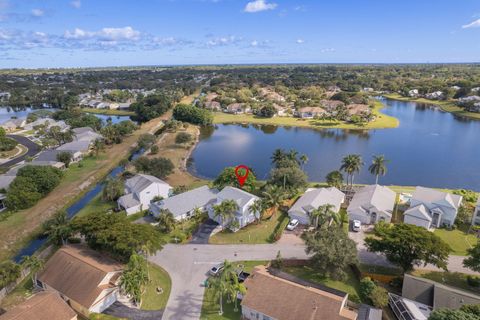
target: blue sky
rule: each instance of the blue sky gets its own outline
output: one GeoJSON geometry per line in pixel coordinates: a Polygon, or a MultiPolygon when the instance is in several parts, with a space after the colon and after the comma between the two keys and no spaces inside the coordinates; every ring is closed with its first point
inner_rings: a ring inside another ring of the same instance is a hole
{"type": "Polygon", "coordinates": [[[67,67],[145,65],[252,63],[325,63],[480,62],[480,0],[338,0],[334,1],[312,0],[132,0],[0,0],[0,68],[21,67],[67,67]]]}

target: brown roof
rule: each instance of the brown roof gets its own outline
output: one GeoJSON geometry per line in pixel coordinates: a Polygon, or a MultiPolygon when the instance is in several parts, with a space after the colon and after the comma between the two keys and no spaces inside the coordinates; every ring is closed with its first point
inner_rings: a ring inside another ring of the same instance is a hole
{"type": "Polygon", "coordinates": [[[335,109],[339,106],[343,105],[345,104],[341,101],[337,100],[322,100],[321,99],[320,104],[327,109],[335,109]]]}
{"type": "Polygon", "coordinates": [[[364,104],[351,104],[347,106],[348,112],[350,115],[359,114],[365,112],[369,113],[371,111],[368,105],[364,104]]]}
{"type": "MultiPolygon", "coordinates": [[[[100,286],[100,282],[104,279],[109,272],[117,272],[122,270],[123,266],[112,259],[108,258],[93,250],[81,245],[71,245],[60,248],[48,261],[43,271],[39,274],[38,279],[42,282],[53,288],[65,296],[79,303],[88,309],[106,287],[100,286]]],[[[107,287],[115,287],[112,283],[107,287]]]]}
{"type": "Polygon", "coordinates": [[[297,110],[300,112],[306,112],[319,113],[323,113],[326,111],[323,108],[319,107],[304,107],[297,110]]]}
{"type": "Polygon", "coordinates": [[[347,294],[340,296],[336,294],[304,285],[275,276],[269,273],[265,267],[256,267],[252,275],[245,282],[247,292],[242,301],[242,305],[273,318],[280,320],[298,319],[315,320],[355,320],[358,315],[354,312],[343,307],[347,299],[347,294]]]}
{"type": "Polygon", "coordinates": [[[46,291],[36,294],[24,302],[18,305],[4,314],[0,316],[0,320],[30,320],[34,319],[39,320],[70,320],[77,319],[77,315],[57,293],[49,291],[46,291]]]}

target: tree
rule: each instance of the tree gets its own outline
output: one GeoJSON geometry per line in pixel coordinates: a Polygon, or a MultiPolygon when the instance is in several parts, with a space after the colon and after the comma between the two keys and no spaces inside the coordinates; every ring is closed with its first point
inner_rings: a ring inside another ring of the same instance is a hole
{"type": "Polygon", "coordinates": [[[56,245],[63,245],[67,243],[67,239],[72,236],[73,232],[71,225],[69,223],[66,211],[60,210],[50,219],[46,221],[43,225],[44,234],[48,237],[48,240],[52,243],[56,245]]]}
{"type": "Polygon", "coordinates": [[[471,270],[476,272],[480,272],[480,242],[478,242],[474,247],[467,249],[467,254],[468,256],[463,262],[464,267],[471,269],[471,270]]]}
{"type": "Polygon", "coordinates": [[[64,163],[66,168],[68,168],[72,160],[72,155],[71,153],[67,151],[63,151],[63,152],[58,153],[56,157],[57,161],[64,163]]]}
{"type": "Polygon", "coordinates": [[[120,287],[122,291],[129,295],[136,304],[141,305],[141,301],[142,295],[148,282],[148,268],[146,259],[142,256],[135,253],[130,256],[129,261],[126,268],[123,272],[120,281],[120,287]]]}
{"type": "Polygon", "coordinates": [[[272,163],[273,164],[275,165],[286,158],[287,158],[287,153],[282,149],[276,149],[272,155],[271,157],[272,163]]]}
{"type": "Polygon", "coordinates": [[[263,117],[270,118],[272,118],[276,113],[276,109],[272,106],[274,105],[268,105],[263,107],[262,107],[259,112],[259,115],[263,117]]]}
{"type": "Polygon", "coordinates": [[[277,212],[278,208],[282,205],[285,198],[285,192],[282,188],[275,185],[267,185],[265,189],[262,193],[263,197],[263,201],[264,205],[268,208],[268,207],[273,208],[275,214],[277,212]]]}
{"type": "Polygon", "coordinates": [[[36,275],[39,270],[43,268],[44,264],[43,260],[34,255],[29,255],[31,256],[26,255],[28,256],[23,256],[21,260],[21,263],[23,267],[30,270],[32,282],[35,287],[36,281],[36,275]]]}
{"type": "Polygon", "coordinates": [[[36,203],[42,198],[42,194],[36,190],[37,188],[32,179],[24,177],[19,177],[17,176],[10,185],[7,192],[6,197],[5,204],[9,209],[14,211],[28,208],[32,206],[36,203]]]}
{"type": "Polygon", "coordinates": [[[340,170],[345,172],[347,175],[347,185],[348,183],[348,177],[350,177],[350,185],[353,186],[354,178],[355,173],[359,173],[361,168],[364,164],[360,155],[356,154],[351,154],[353,155],[348,155],[343,158],[340,170]]]}
{"type": "Polygon", "coordinates": [[[223,315],[223,297],[227,295],[228,300],[235,303],[234,309],[236,309],[237,297],[237,292],[245,292],[245,288],[239,283],[238,279],[238,275],[232,263],[226,260],[225,260],[223,264],[223,269],[217,277],[211,277],[209,282],[210,286],[214,291],[214,295],[219,298],[219,307],[220,305],[219,315],[223,315]]]}
{"type": "Polygon", "coordinates": [[[303,170],[305,165],[309,160],[308,156],[306,154],[302,154],[299,159],[300,159],[301,164],[302,166],[302,170],[303,170]]]}
{"type": "Polygon", "coordinates": [[[261,221],[261,217],[263,216],[264,207],[265,207],[264,201],[263,201],[260,199],[256,200],[255,200],[250,207],[249,210],[254,213],[255,219],[259,222],[261,221]]]}
{"type": "Polygon", "coordinates": [[[224,200],[219,204],[214,206],[214,216],[215,218],[219,217],[221,221],[221,225],[222,229],[223,229],[225,225],[230,226],[235,215],[235,213],[238,209],[239,208],[237,203],[233,200],[224,200]]]}
{"type": "Polygon", "coordinates": [[[110,177],[106,179],[102,192],[102,198],[103,200],[112,202],[117,200],[119,198],[124,195],[125,190],[124,189],[124,184],[122,180],[118,178],[112,178],[110,177]]]}
{"type": "Polygon", "coordinates": [[[341,187],[343,184],[344,179],[342,173],[339,171],[333,171],[329,173],[328,173],[326,177],[326,181],[328,185],[332,187],[341,188],[341,187]]]}
{"type": "Polygon", "coordinates": [[[170,159],[161,157],[157,158],[149,159],[143,156],[138,158],[134,161],[134,165],[137,171],[146,173],[154,176],[161,179],[165,178],[173,172],[174,166],[170,159]]]}
{"type": "Polygon", "coordinates": [[[384,155],[380,155],[376,156],[373,156],[372,164],[369,167],[369,172],[376,177],[375,184],[378,184],[378,179],[380,175],[384,176],[387,172],[386,163],[389,161],[385,159],[384,155]]]}
{"type": "Polygon", "coordinates": [[[338,280],[341,280],[345,278],[346,274],[345,270],[349,266],[357,263],[357,251],[355,242],[349,238],[347,234],[338,230],[337,228],[328,228],[304,233],[301,237],[305,240],[307,254],[312,254],[310,261],[314,269],[322,276],[338,280]]]}
{"type": "Polygon", "coordinates": [[[130,109],[136,113],[137,117],[141,122],[145,122],[158,117],[162,115],[166,112],[173,106],[173,102],[171,97],[163,92],[159,93],[145,97],[141,97],[137,102],[131,104],[130,109]]]}
{"type": "Polygon", "coordinates": [[[382,287],[378,286],[375,286],[375,287],[372,291],[369,296],[369,298],[375,308],[382,308],[387,306],[388,304],[388,293],[386,289],[382,287]]]}
{"type": "Polygon", "coordinates": [[[152,134],[146,133],[147,134],[142,134],[139,138],[137,144],[138,148],[145,150],[149,149],[156,141],[156,136],[152,134]]]}
{"type": "Polygon", "coordinates": [[[192,141],[192,135],[186,132],[181,132],[176,135],[175,142],[177,144],[182,144],[187,143],[191,141],[192,141]]]}
{"type": "Polygon", "coordinates": [[[23,177],[31,179],[37,191],[44,196],[56,187],[60,182],[61,178],[63,174],[59,169],[49,166],[43,166],[29,165],[20,169],[17,174],[17,177],[23,177]]]}
{"type": "Polygon", "coordinates": [[[213,114],[209,111],[205,109],[199,108],[192,105],[183,104],[179,104],[174,107],[173,113],[173,117],[177,120],[199,125],[209,125],[213,123],[213,114]]]}
{"type": "Polygon", "coordinates": [[[177,221],[176,220],[172,212],[171,212],[167,209],[161,209],[158,217],[157,220],[159,222],[158,227],[161,232],[165,233],[169,233],[174,230],[177,221]]]}
{"type": "Polygon", "coordinates": [[[2,288],[15,281],[19,278],[21,274],[21,270],[20,266],[12,261],[5,261],[0,263],[0,288],[2,288]]]}
{"type": "Polygon", "coordinates": [[[370,300],[370,296],[373,291],[376,287],[376,284],[372,281],[370,277],[365,277],[360,280],[359,294],[362,301],[368,301],[370,300]]]}
{"type": "Polygon", "coordinates": [[[271,170],[270,175],[269,183],[272,184],[283,187],[283,188],[296,189],[304,188],[308,183],[306,174],[298,167],[293,166],[291,167],[287,167],[275,168],[271,170]]]}
{"type": "Polygon", "coordinates": [[[313,210],[310,214],[311,218],[311,222],[315,228],[329,227],[333,223],[338,226],[341,222],[340,214],[334,211],[334,206],[330,204],[325,204],[313,210]]]}
{"type": "Polygon", "coordinates": [[[96,139],[93,144],[92,146],[92,150],[96,157],[97,156],[98,156],[101,151],[105,150],[105,144],[103,140],[104,139],[96,139]]]}
{"type": "Polygon", "coordinates": [[[157,154],[158,154],[159,150],[159,147],[157,145],[153,145],[150,149],[150,153],[154,155],[157,154]]]}
{"type": "Polygon", "coordinates": [[[437,309],[439,310],[434,310],[430,315],[428,319],[429,320],[479,320],[480,318],[480,317],[474,314],[469,313],[460,309],[461,310],[445,309],[437,309]]]}
{"type": "Polygon", "coordinates": [[[429,231],[424,228],[408,224],[401,224],[389,225],[381,223],[375,226],[374,233],[374,237],[369,237],[365,239],[366,244],[369,251],[383,253],[390,262],[402,268],[404,272],[411,271],[415,265],[419,266],[423,263],[424,265],[431,264],[446,270],[448,257],[451,250],[450,246],[435,234],[429,231]]]}
{"type": "MultiPolygon", "coordinates": [[[[226,186],[232,186],[238,188],[242,188],[239,183],[237,178],[235,174],[235,167],[225,167],[222,171],[218,176],[213,182],[214,188],[222,189],[226,186]]],[[[254,173],[250,169],[246,180],[245,181],[243,188],[251,191],[255,190],[256,178],[254,173]]],[[[242,171],[238,171],[240,175],[244,175],[245,173],[242,168],[242,171]]]]}

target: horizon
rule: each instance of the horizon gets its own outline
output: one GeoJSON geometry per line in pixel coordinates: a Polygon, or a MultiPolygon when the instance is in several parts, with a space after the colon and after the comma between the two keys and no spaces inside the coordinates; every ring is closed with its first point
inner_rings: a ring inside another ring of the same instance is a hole
{"type": "Polygon", "coordinates": [[[412,0],[394,2],[342,0],[338,2],[312,3],[300,0],[164,0],[151,1],[138,5],[133,1],[52,0],[36,1],[0,0],[0,69],[89,68],[106,67],[162,66],[223,65],[306,64],[459,64],[478,63],[480,55],[479,37],[480,33],[480,2],[473,0],[464,0],[461,5],[447,0],[419,2],[412,0]]]}

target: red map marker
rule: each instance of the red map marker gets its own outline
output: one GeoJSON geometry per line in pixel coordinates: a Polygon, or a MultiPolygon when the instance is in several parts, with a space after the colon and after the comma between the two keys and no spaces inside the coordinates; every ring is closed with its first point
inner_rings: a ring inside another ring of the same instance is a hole
{"type": "Polygon", "coordinates": [[[235,174],[239,183],[242,188],[247,178],[249,173],[249,169],[247,166],[243,165],[240,165],[235,168],[235,174]],[[245,173],[243,176],[238,172],[242,169],[246,170],[245,171],[245,173]]]}

